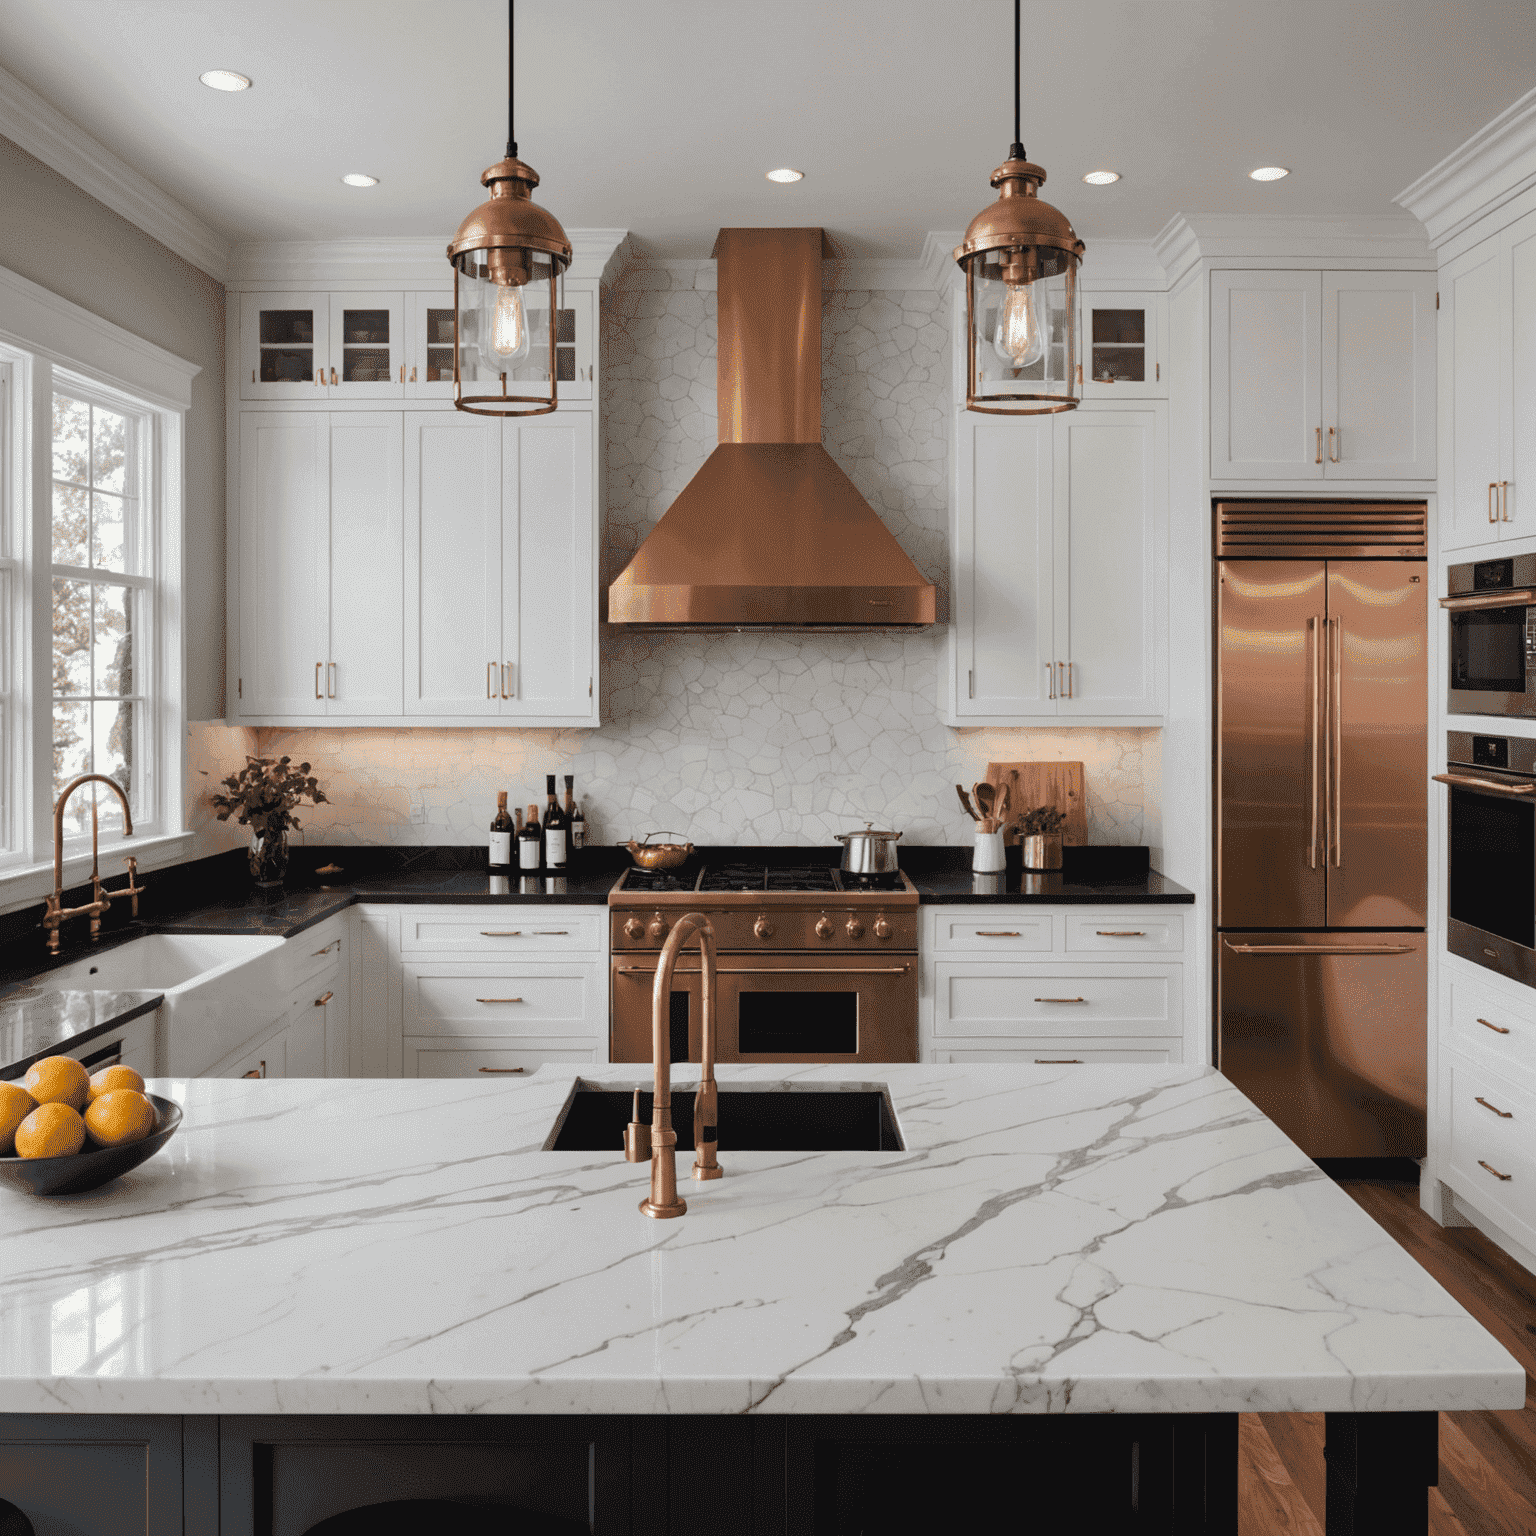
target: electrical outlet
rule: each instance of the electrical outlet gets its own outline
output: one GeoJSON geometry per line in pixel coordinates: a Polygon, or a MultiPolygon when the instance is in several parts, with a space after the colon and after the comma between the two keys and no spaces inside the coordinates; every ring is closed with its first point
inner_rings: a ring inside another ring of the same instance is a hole
{"type": "Polygon", "coordinates": [[[426,806],[421,803],[412,804],[410,815],[410,824],[414,826],[426,825],[428,819],[426,806]]]}

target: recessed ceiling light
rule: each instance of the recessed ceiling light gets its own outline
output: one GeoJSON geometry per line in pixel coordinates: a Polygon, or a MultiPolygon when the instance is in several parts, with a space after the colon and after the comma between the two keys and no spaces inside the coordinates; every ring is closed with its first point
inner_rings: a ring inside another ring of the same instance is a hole
{"type": "Polygon", "coordinates": [[[803,179],[804,173],[798,170],[790,168],[778,168],[765,173],[766,179],[776,183],[792,183],[803,179]]]}
{"type": "Polygon", "coordinates": [[[348,186],[363,188],[378,185],[378,178],[364,173],[349,173],[342,176],[341,180],[348,186]]]}
{"type": "Polygon", "coordinates": [[[1258,168],[1248,173],[1250,179],[1263,182],[1274,181],[1284,178],[1290,174],[1289,168],[1277,166],[1267,166],[1258,168]]]}
{"type": "Polygon", "coordinates": [[[252,83],[250,78],[233,71],[221,69],[213,69],[203,73],[198,77],[204,85],[219,91],[236,92],[250,88],[252,83]]]}
{"type": "Polygon", "coordinates": [[[1087,184],[1099,186],[1112,184],[1120,179],[1120,173],[1108,170],[1096,170],[1086,174],[1081,178],[1087,184]]]}

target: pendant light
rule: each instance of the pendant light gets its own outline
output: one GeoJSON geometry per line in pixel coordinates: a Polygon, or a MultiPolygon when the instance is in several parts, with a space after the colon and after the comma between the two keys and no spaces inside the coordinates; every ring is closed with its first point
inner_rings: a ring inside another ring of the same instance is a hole
{"type": "Polygon", "coordinates": [[[506,157],[486,169],[480,178],[490,197],[461,223],[446,253],[454,269],[454,405],[460,410],[492,417],[548,414],[557,408],[557,324],[560,282],[573,253],[561,223],[530,199],[539,175],[519,158],[513,127],[513,83],[514,79],[513,0],[508,0],[508,137],[506,157]],[[516,393],[530,383],[541,386],[547,377],[547,392],[516,393]]]}
{"type": "Polygon", "coordinates": [[[1010,415],[1048,414],[1076,408],[1079,388],[1076,278],[1084,247],[1065,216],[1037,196],[1047,172],[1027,159],[1020,138],[1020,3],[1014,0],[1014,133],[1007,160],[992,173],[991,184],[1001,196],[973,219],[953,257],[965,272],[967,308],[967,410],[1010,415]]]}

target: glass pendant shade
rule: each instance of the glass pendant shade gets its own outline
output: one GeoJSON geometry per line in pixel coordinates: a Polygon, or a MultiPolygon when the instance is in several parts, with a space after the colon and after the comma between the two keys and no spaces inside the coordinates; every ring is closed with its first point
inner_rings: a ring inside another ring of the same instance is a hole
{"type": "Polygon", "coordinates": [[[966,276],[967,324],[967,409],[992,414],[1042,414],[1074,409],[1080,397],[1077,274],[1084,248],[1065,216],[1037,196],[1046,171],[1025,159],[1015,145],[1015,154],[992,174],[991,182],[1001,196],[973,220],[954,256],[966,276]]]}
{"type": "Polygon", "coordinates": [[[546,414],[557,409],[556,317],[562,305],[561,284],[573,252],[560,222],[530,199],[540,178],[520,159],[508,158],[488,168],[481,177],[491,196],[461,224],[447,252],[455,271],[454,402],[457,409],[475,414],[505,416],[546,414]]]}

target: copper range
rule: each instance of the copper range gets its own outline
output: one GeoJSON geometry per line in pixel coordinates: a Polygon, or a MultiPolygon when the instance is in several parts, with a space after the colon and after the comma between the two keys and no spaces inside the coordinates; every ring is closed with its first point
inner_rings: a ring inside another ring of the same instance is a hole
{"type": "MultiPolygon", "coordinates": [[[[693,910],[708,916],[717,934],[719,1061],[833,1063],[912,1062],[917,1061],[917,891],[903,873],[866,878],[814,863],[787,866],[763,863],[691,864],[671,873],[630,869],[609,896],[612,964],[611,1058],[615,1063],[651,1060],[652,996],[657,959],[676,918],[693,910]]],[[[698,1060],[701,1044],[699,960],[685,954],[675,973],[670,999],[672,1060],[698,1060]]]]}

